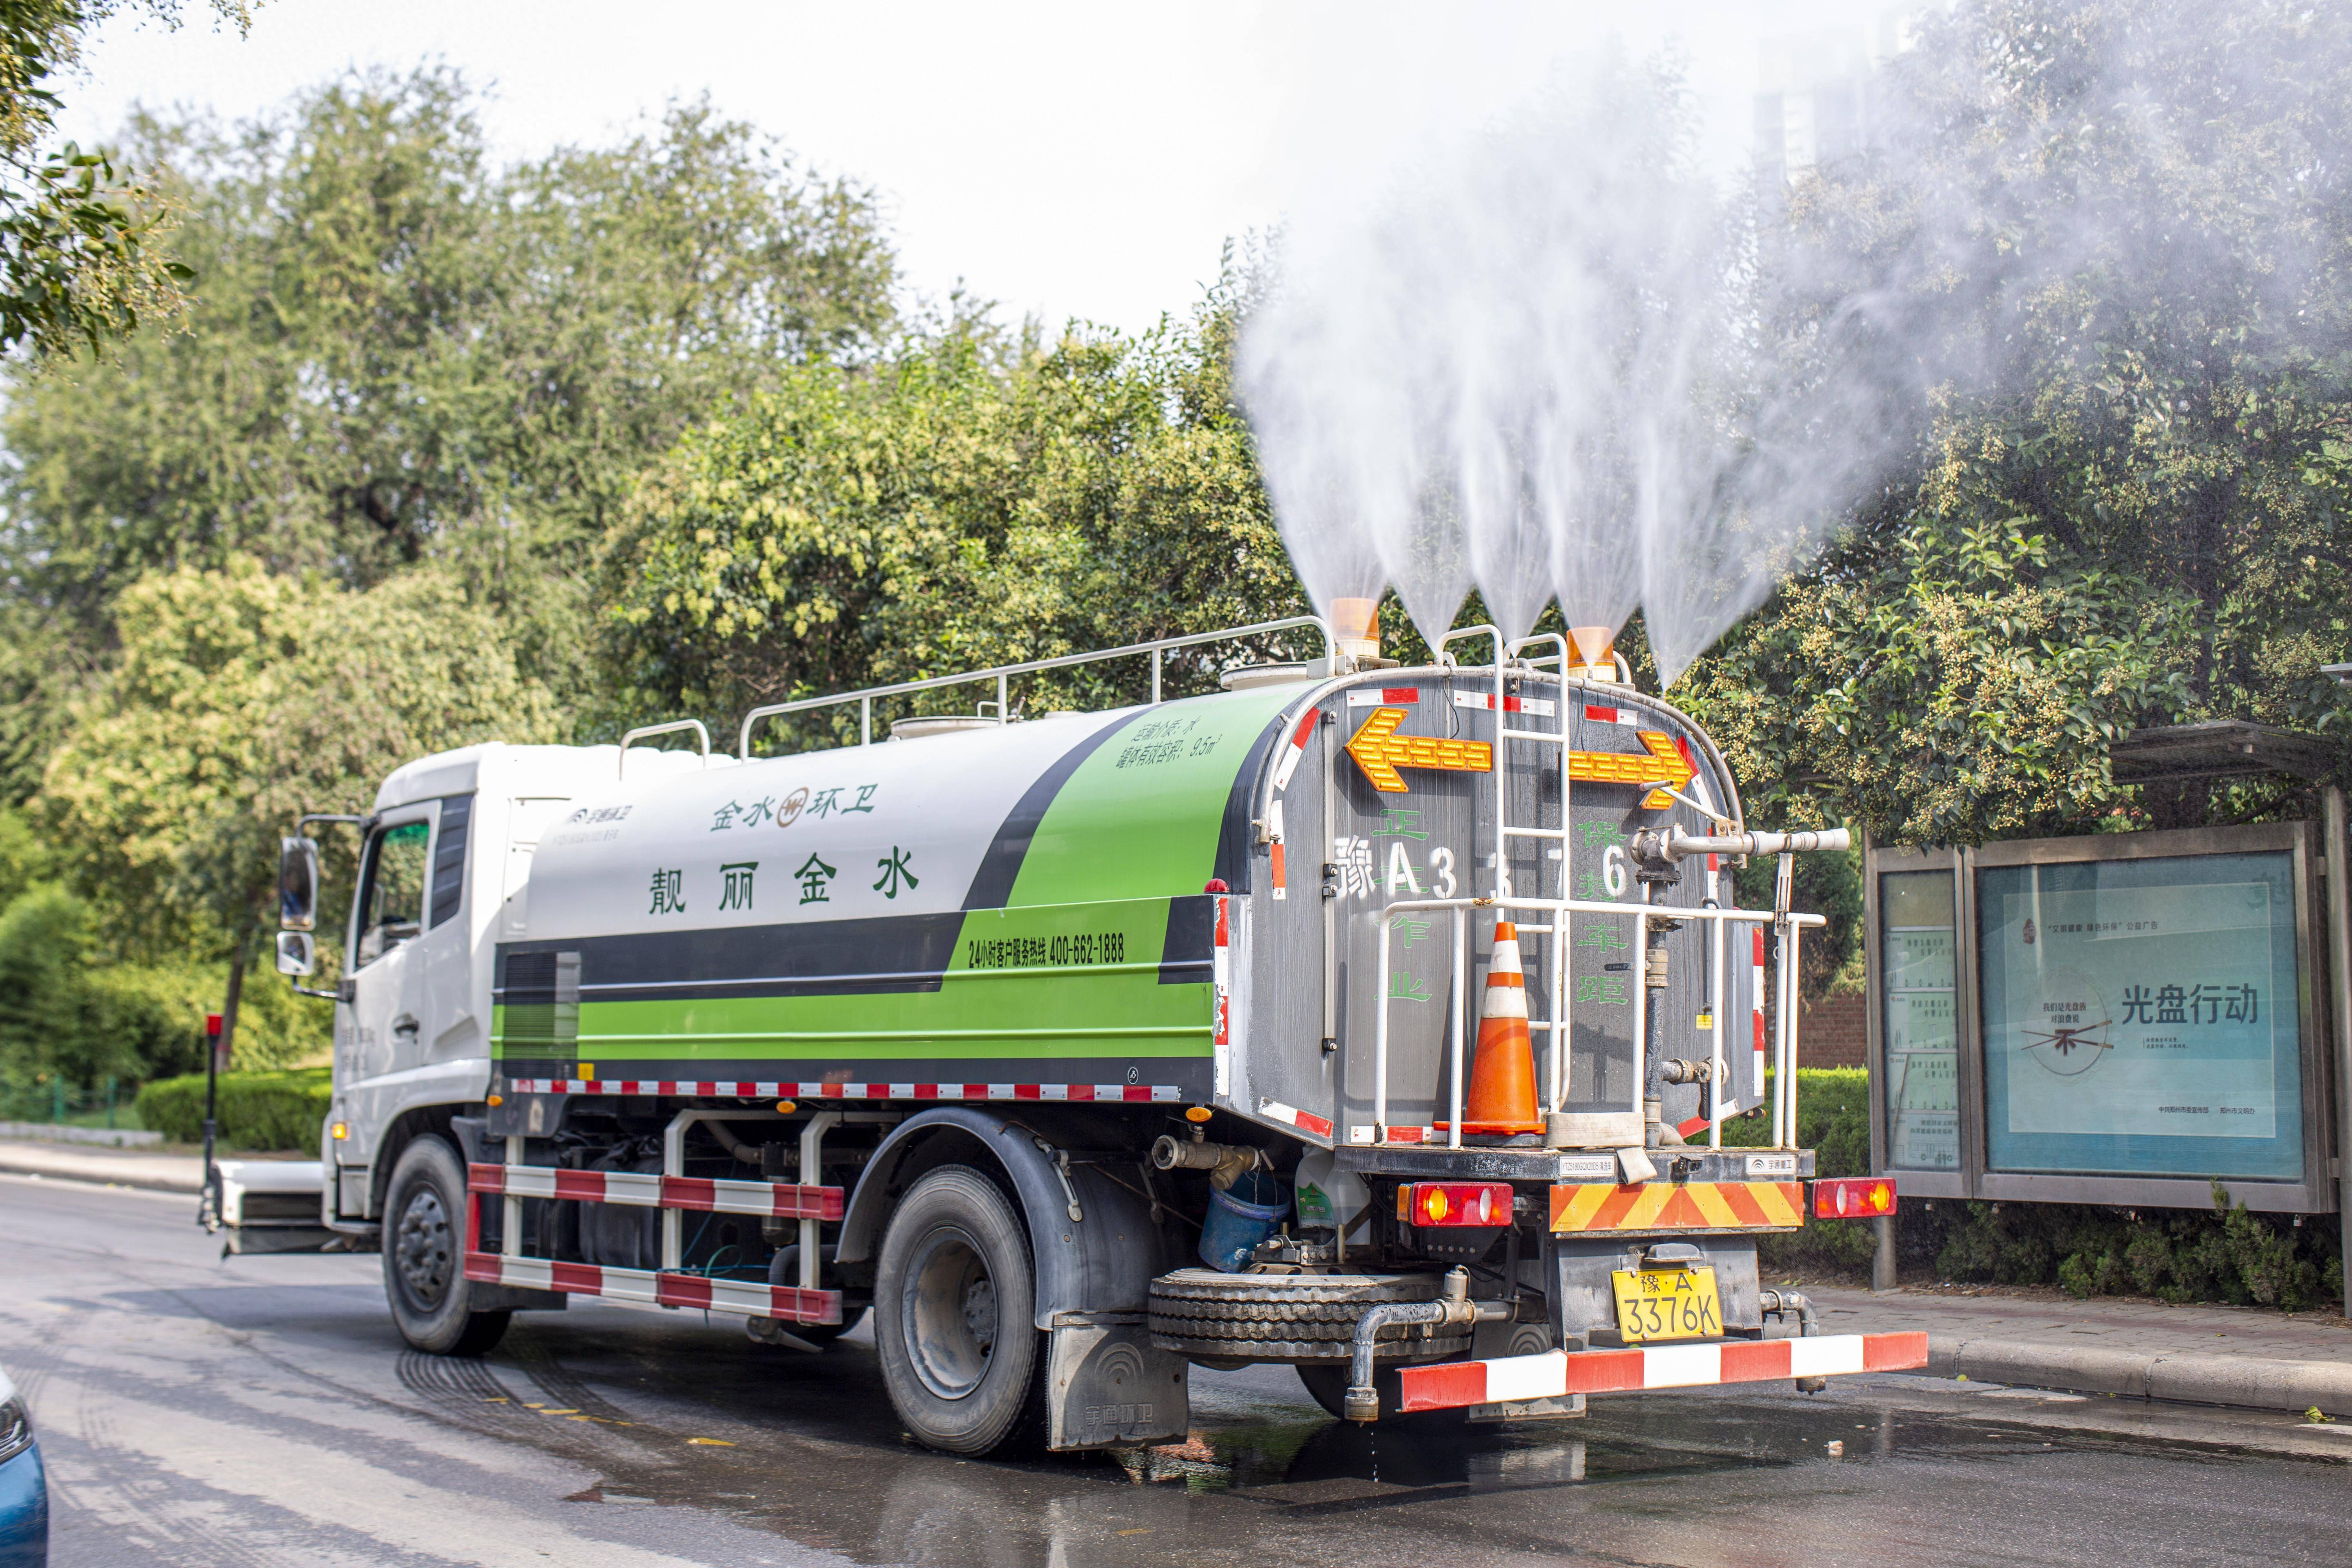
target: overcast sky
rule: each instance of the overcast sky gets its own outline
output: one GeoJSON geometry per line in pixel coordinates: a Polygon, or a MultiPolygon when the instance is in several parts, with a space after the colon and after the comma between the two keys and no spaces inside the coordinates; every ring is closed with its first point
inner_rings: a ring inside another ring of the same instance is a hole
{"type": "Polygon", "coordinates": [[[1549,66],[1615,34],[1638,53],[1675,41],[1686,51],[1711,162],[1727,170],[1745,157],[1761,37],[1836,25],[1860,26],[1881,8],[1857,0],[1693,0],[1634,6],[1507,1],[1447,6],[1229,0],[1001,0],[994,4],[563,0],[267,0],[245,40],[209,29],[201,0],[185,0],[193,23],[173,34],[124,14],[105,26],[87,56],[88,79],[62,83],[68,133],[103,141],[135,102],[245,116],[357,64],[407,68],[442,59],[494,89],[486,128],[500,153],[533,156],[562,142],[599,142],[672,99],[708,93],[720,110],[772,131],[823,170],[861,177],[885,195],[912,285],[936,296],[961,281],[971,291],[1055,324],[1074,315],[1136,331],[1195,301],[1225,237],[1270,226],[1303,188],[1373,167],[1441,125],[1498,110],[1541,80],[1549,66]]]}

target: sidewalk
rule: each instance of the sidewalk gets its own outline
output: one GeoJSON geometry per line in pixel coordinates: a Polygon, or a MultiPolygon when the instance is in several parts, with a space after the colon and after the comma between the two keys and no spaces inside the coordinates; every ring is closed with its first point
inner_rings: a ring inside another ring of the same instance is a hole
{"type": "Polygon", "coordinates": [[[2329,1415],[2352,1415],[2352,1322],[2327,1311],[2295,1314],[2216,1305],[2171,1306],[2148,1300],[2098,1298],[2080,1301],[2055,1294],[1910,1287],[1886,1293],[1828,1286],[1806,1286],[1828,1332],[1924,1331],[1929,1334],[1929,1376],[2135,1397],[2302,1412],[2315,1405],[2329,1415]]]}
{"type": "Polygon", "coordinates": [[[0,1171],[195,1194],[202,1187],[202,1157],[140,1150],[65,1146],[52,1143],[0,1142],[0,1171]]]}

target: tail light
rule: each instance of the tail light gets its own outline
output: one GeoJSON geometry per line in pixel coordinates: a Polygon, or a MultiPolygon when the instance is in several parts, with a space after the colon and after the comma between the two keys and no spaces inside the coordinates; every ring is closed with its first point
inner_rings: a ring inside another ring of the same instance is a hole
{"type": "Polygon", "coordinates": [[[1811,1184],[1813,1217],[1827,1219],[1874,1217],[1894,1214],[1897,1205],[1897,1191],[1893,1176],[1884,1175],[1871,1177],[1819,1180],[1811,1184]]]}
{"type": "Polygon", "coordinates": [[[1419,1226],[1502,1226],[1511,1224],[1513,1189],[1506,1183],[1427,1183],[1402,1184],[1398,1189],[1398,1222],[1419,1226]]]}

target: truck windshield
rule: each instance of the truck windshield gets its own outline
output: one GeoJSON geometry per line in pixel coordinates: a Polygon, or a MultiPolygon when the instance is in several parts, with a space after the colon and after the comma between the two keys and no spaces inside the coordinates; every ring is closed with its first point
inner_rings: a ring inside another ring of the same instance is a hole
{"type": "Polygon", "coordinates": [[[367,964],[418,933],[421,926],[430,824],[416,822],[394,826],[378,835],[372,847],[362,891],[362,931],[357,951],[357,964],[367,964]]]}

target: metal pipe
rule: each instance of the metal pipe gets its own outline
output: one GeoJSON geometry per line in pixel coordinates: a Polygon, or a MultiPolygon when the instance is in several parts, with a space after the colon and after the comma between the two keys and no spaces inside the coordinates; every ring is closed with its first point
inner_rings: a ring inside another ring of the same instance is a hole
{"type": "Polygon", "coordinates": [[[1453,959],[1453,1005],[1450,1020],[1451,1110],[1448,1148],[1462,1148],[1462,1110],[1464,1097],[1464,1014],[1468,980],[1465,946],[1466,910],[1454,911],[1453,959]]]}
{"type": "Polygon", "coordinates": [[[1798,1291],[1766,1289],[1759,1292],[1759,1306],[1762,1316],[1781,1317],[1788,1311],[1794,1310],[1799,1314],[1801,1335],[1809,1337],[1820,1331],[1820,1321],[1817,1310],[1806,1296],[1798,1291]]]}
{"type": "Polygon", "coordinates": [[[1852,847],[1851,833],[1843,828],[1798,832],[1744,832],[1701,837],[1685,835],[1677,828],[1664,836],[1661,851],[1669,858],[1679,858],[1708,854],[1765,856],[1796,853],[1846,851],[1852,847]]]}
{"type": "Polygon", "coordinates": [[[1465,1268],[1455,1267],[1444,1278],[1443,1296],[1433,1301],[1381,1303],[1369,1308],[1358,1320],[1351,1340],[1349,1384],[1342,1405],[1346,1420],[1367,1423],[1379,1419],[1379,1395],[1373,1381],[1375,1349],[1381,1331],[1394,1326],[1427,1323],[1462,1326],[1507,1319],[1514,1310],[1509,1302],[1473,1303],[1467,1300],[1468,1275],[1465,1268]]]}
{"type": "MultiPolygon", "coordinates": [[[[503,1198],[500,1252],[503,1257],[518,1258],[521,1257],[522,1197],[510,1192],[503,1198]]],[[[505,1137],[505,1163],[511,1168],[526,1163],[525,1138],[518,1133],[505,1137]]]]}
{"type": "Polygon", "coordinates": [[[1389,972],[1391,923],[1387,910],[1382,910],[1377,935],[1378,967],[1376,977],[1378,1001],[1375,1016],[1373,1122],[1376,1139],[1383,1142],[1388,1141],[1387,1101],[1390,997],[1389,972]]]}
{"type": "MultiPolygon", "coordinates": [[[[802,1131],[800,1142],[800,1184],[810,1187],[821,1185],[821,1149],[824,1132],[842,1120],[842,1112],[824,1111],[812,1116],[802,1131]]],[[[814,1218],[803,1218],[799,1226],[799,1288],[814,1291],[820,1284],[820,1222],[814,1218]]]]}

